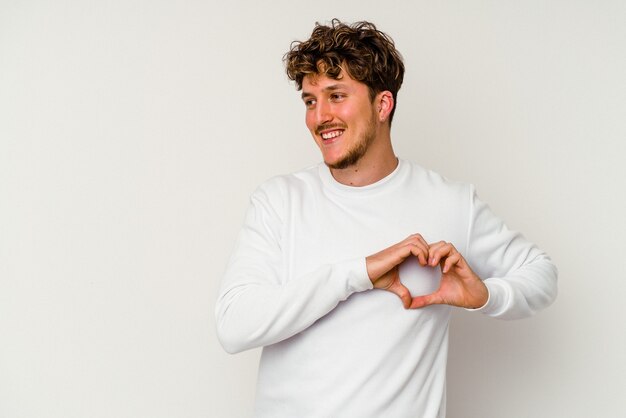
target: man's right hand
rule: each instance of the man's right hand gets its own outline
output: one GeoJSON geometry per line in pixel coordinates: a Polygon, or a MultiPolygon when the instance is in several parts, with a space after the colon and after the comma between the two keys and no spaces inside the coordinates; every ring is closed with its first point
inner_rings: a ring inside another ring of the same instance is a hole
{"type": "Polygon", "coordinates": [[[409,290],[400,282],[398,266],[406,259],[410,256],[416,257],[420,265],[425,266],[428,264],[429,251],[429,246],[420,234],[414,234],[402,241],[373,255],[366,257],[366,264],[369,277],[375,288],[389,291],[400,297],[404,307],[407,308],[411,305],[412,297],[409,290]]]}

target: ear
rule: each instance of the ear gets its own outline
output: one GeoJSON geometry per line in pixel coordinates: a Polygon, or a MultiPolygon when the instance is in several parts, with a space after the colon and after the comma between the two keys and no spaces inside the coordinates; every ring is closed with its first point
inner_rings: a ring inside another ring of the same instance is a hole
{"type": "Polygon", "coordinates": [[[383,91],[377,94],[375,102],[377,106],[377,112],[378,118],[381,123],[387,121],[395,105],[393,96],[390,91],[383,91]]]}

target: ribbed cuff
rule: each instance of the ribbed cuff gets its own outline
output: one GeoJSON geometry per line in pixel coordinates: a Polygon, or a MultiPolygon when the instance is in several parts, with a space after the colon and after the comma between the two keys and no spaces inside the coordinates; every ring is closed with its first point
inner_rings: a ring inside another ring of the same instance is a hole
{"type": "Polygon", "coordinates": [[[371,281],[367,272],[366,259],[359,257],[359,258],[348,260],[345,265],[347,269],[348,286],[351,292],[359,292],[371,289],[373,288],[373,284],[371,281]]]}
{"type": "Polygon", "coordinates": [[[466,309],[467,311],[474,312],[480,312],[487,315],[493,315],[502,310],[506,296],[506,292],[504,288],[498,283],[498,279],[494,278],[490,278],[483,281],[488,291],[488,299],[486,303],[481,307],[472,309],[466,309]]]}

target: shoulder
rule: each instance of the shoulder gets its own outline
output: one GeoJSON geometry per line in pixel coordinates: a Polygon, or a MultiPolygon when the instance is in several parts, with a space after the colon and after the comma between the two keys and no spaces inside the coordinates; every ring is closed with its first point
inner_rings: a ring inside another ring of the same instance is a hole
{"type": "Polygon", "coordinates": [[[253,196],[263,195],[274,198],[285,197],[316,185],[319,184],[318,166],[316,165],[293,173],[277,175],[261,183],[253,193],[253,196]]]}
{"type": "Polygon", "coordinates": [[[307,197],[314,197],[320,194],[321,186],[321,182],[319,176],[318,165],[317,165],[293,173],[277,175],[272,177],[260,184],[250,197],[250,201],[253,206],[261,208],[264,212],[271,212],[283,220],[292,211],[289,209],[307,197]]]}
{"type": "Polygon", "coordinates": [[[405,163],[408,167],[408,174],[410,177],[410,183],[412,187],[429,196],[436,196],[442,198],[451,198],[466,199],[473,194],[474,189],[473,185],[463,182],[452,180],[437,172],[423,167],[416,163],[405,161],[405,163]]]}

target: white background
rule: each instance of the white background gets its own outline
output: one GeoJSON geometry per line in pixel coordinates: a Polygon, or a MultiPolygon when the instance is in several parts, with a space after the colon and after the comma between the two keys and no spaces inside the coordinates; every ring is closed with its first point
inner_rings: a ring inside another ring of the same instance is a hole
{"type": "Polygon", "coordinates": [[[250,417],[259,350],[231,356],[224,353],[215,337],[213,309],[219,281],[243,218],[249,194],[262,180],[319,162],[319,155],[305,128],[303,104],[283,71],[281,58],[292,40],[308,38],[315,21],[370,19],[394,38],[408,66],[392,133],[397,154],[456,180],[475,183],[481,196],[511,227],[521,230],[550,254],[561,270],[558,302],[532,319],[507,323],[459,311],[453,317],[448,379],[449,418],[623,417],[626,378],[625,285],[626,185],[626,8],[624,1],[378,1],[243,2],[125,0],[103,1],[0,1],[0,417],[152,417],[250,417]]]}

